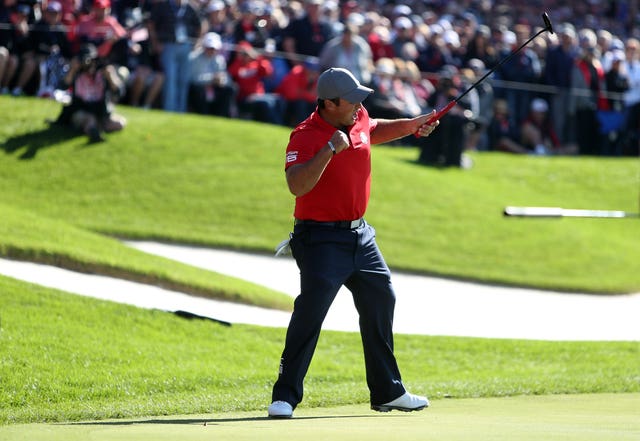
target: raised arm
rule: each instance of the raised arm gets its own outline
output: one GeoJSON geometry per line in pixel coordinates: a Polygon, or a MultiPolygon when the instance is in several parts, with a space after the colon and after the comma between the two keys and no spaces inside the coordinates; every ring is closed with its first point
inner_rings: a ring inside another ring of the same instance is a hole
{"type": "Polygon", "coordinates": [[[371,144],[379,144],[388,142],[413,134],[422,137],[428,136],[438,125],[439,120],[427,125],[429,118],[436,114],[435,110],[429,114],[421,115],[414,118],[406,118],[390,120],[382,119],[378,119],[376,128],[371,133],[371,144]]]}

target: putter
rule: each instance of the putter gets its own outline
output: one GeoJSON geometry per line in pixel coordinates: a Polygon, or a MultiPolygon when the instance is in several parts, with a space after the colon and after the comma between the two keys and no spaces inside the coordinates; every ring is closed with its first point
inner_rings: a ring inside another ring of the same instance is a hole
{"type": "Polygon", "coordinates": [[[511,217],[526,217],[549,218],[575,217],[590,218],[636,218],[640,217],[640,213],[633,213],[615,210],[599,210],[577,209],[565,209],[557,207],[519,207],[509,206],[504,209],[504,216],[511,217]]]}
{"type": "Polygon", "coordinates": [[[450,102],[443,108],[435,113],[436,114],[427,120],[426,124],[431,124],[440,119],[453,108],[456,103],[472,90],[475,88],[499,67],[511,58],[542,33],[547,31],[552,34],[554,33],[551,22],[547,13],[545,11],[542,15],[545,27],[539,31],[520,46],[500,61],[467,89],[450,102]]]}

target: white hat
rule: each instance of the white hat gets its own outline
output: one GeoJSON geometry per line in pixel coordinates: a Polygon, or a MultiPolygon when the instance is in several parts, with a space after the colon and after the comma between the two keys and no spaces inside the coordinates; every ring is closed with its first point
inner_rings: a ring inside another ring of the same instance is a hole
{"type": "Polygon", "coordinates": [[[626,58],[624,51],[617,49],[613,51],[612,52],[612,61],[624,61],[626,58]]]}
{"type": "Polygon", "coordinates": [[[531,101],[531,110],[535,112],[541,112],[543,113],[548,111],[548,106],[547,102],[543,99],[539,98],[537,98],[531,101]]]}
{"type": "Polygon", "coordinates": [[[218,33],[212,32],[210,32],[206,34],[205,33],[202,44],[204,48],[211,48],[219,50],[222,46],[222,42],[220,37],[218,33]]]}
{"type": "Polygon", "coordinates": [[[399,4],[401,5],[396,5],[393,9],[393,15],[398,16],[408,16],[412,14],[413,12],[410,6],[403,4],[399,4]]]}
{"type": "Polygon", "coordinates": [[[502,39],[504,44],[509,46],[514,45],[517,41],[517,39],[516,34],[512,31],[508,30],[503,33],[503,37],[502,39]]]}
{"type": "Polygon", "coordinates": [[[356,12],[352,12],[347,16],[346,23],[348,25],[353,25],[359,27],[363,26],[365,23],[365,17],[361,14],[356,12]]]}
{"type": "Polygon", "coordinates": [[[443,35],[443,39],[446,44],[449,44],[455,47],[459,47],[460,45],[460,41],[459,36],[457,32],[451,29],[450,30],[446,30],[443,35]]]}
{"type": "Polygon", "coordinates": [[[206,11],[208,13],[221,11],[225,9],[225,5],[223,1],[218,0],[214,0],[207,6],[206,11]]]}
{"type": "Polygon", "coordinates": [[[404,16],[399,16],[394,22],[394,27],[397,29],[412,29],[413,27],[413,22],[408,17],[404,16]]]}

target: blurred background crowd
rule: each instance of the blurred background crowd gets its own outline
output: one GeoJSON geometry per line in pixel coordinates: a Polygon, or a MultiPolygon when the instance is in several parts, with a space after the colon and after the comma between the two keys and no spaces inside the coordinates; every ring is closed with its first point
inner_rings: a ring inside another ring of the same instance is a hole
{"type": "Polygon", "coordinates": [[[555,33],[544,32],[501,66],[443,117],[440,128],[430,138],[398,141],[421,145],[421,162],[456,166],[465,150],[498,150],[528,154],[639,155],[640,135],[640,32],[637,0],[423,0],[409,1],[299,0],[0,0],[0,89],[2,94],[39,96],[68,102],[70,96],[82,98],[86,112],[106,112],[105,101],[175,112],[192,112],[292,126],[304,119],[316,106],[315,83],[320,72],[330,66],[344,67],[376,91],[364,103],[372,116],[383,118],[409,117],[443,107],[544,26],[541,13],[549,13],[555,33]],[[99,98],[101,105],[85,104],[99,98]]]}

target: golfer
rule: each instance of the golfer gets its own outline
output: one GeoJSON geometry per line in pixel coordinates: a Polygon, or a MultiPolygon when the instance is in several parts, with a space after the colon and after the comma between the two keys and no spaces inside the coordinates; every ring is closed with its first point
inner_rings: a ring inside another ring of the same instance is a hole
{"type": "Polygon", "coordinates": [[[363,219],[370,194],[371,145],[388,142],[409,135],[428,136],[439,123],[426,124],[431,114],[408,119],[387,120],[370,118],[362,103],[373,90],[361,85],[350,71],[340,68],[330,68],[319,76],[317,84],[318,104],[316,110],[293,130],[286,152],[285,170],[288,188],[296,198],[294,214],[295,223],[289,246],[300,270],[301,291],[295,302],[280,363],[279,375],[272,392],[272,400],[267,413],[272,418],[290,418],[303,397],[303,381],[311,361],[325,317],[340,287],[344,284],[352,293],[359,319],[371,408],[383,412],[394,410],[409,411],[420,410],[430,405],[427,398],[408,393],[403,385],[393,350],[393,324],[395,297],[388,268],[375,241],[375,230],[363,219]]]}

